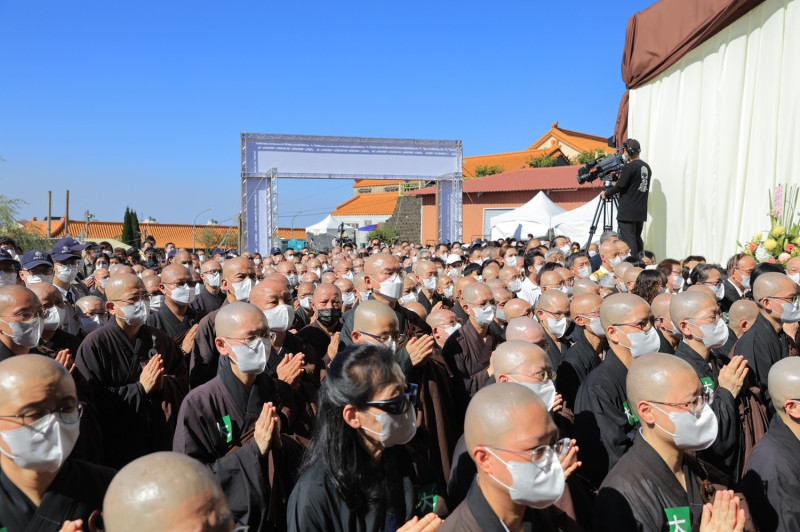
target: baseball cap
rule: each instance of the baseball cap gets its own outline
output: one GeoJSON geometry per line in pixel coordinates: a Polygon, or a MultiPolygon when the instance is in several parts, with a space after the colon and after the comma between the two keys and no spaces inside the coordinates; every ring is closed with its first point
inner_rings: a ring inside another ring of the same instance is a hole
{"type": "Polygon", "coordinates": [[[11,261],[16,263],[19,264],[19,262],[15,259],[13,257],[7,250],[1,249],[0,250],[0,262],[7,261],[11,261]]]}
{"type": "Polygon", "coordinates": [[[51,258],[57,261],[62,261],[70,258],[75,257],[74,252],[82,251],[87,248],[90,244],[81,244],[75,239],[71,237],[64,237],[56,242],[51,252],[51,258]]]}
{"type": "Polygon", "coordinates": [[[463,262],[463,257],[457,254],[449,254],[446,261],[446,265],[450,265],[455,263],[458,262],[463,262]]]}
{"type": "Polygon", "coordinates": [[[177,249],[174,249],[174,248],[170,250],[167,256],[169,258],[173,258],[177,253],[177,249]]]}
{"type": "Polygon", "coordinates": [[[40,265],[46,265],[53,266],[53,261],[49,253],[39,250],[33,250],[24,254],[21,261],[21,267],[28,270],[40,265]]]}
{"type": "Polygon", "coordinates": [[[273,247],[270,251],[270,255],[274,255],[281,254],[281,252],[280,248],[276,247],[273,247]]]}

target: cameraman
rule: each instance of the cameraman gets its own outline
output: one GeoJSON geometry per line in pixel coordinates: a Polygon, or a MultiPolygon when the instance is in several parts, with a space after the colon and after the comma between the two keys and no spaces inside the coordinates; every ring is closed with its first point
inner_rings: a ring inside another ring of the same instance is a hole
{"type": "Polygon", "coordinates": [[[620,238],[630,247],[631,255],[636,256],[643,248],[643,241],[641,235],[647,216],[647,208],[649,191],[652,178],[652,171],[648,164],[641,160],[639,156],[641,150],[640,143],[634,139],[628,139],[623,144],[623,159],[626,163],[617,182],[603,192],[602,199],[608,199],[619,193],[619,204],[617,218],[620,238]]]}

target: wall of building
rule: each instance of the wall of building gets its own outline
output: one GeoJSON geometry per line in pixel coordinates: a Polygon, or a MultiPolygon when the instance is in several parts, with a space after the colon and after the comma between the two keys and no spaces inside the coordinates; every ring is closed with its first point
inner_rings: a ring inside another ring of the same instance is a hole
{"type": "MultiPolygon", "coordinates": [[[[464,194],[462,216],[463,225],[462,236],[463,241],[470,241],[483,236],[484,210],[488,208],[516,208],[524,204],[534,197],[540,190],[533,191],[503,192],[489,192],[479,195],[474,193],[464,194]]],[[[421,221],[422,231],[422,244],[428,244],[436,243],[438,231],[437,223],[438,219],[435,195],[423,196],[421,221]]],[[[550,199],[568,211],[594,199],[600,192],[596,189],[586,189],[584,190],[568,190],[551,192],[550,199]]]]}
{"type": "Polygon", "coordinates": [[[415,242],[420,242],[421,230],[421,199],[417,196],[401,196],[398,200],[393,215],[383,224],[387,228],[394,228],[399,231],[398,235],[401,240],[407,240],[415,242]]]}

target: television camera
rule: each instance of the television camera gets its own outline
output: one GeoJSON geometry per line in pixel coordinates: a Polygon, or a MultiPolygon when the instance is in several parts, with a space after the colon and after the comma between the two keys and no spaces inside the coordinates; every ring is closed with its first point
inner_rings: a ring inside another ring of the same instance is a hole
{"type": "Polygon", "coordinates": [[[580,185],[589,182],[599,179],[603,180],[604,188],[610,187],[612,183],[619,179],[620,172],[625,165],[622,155],[616,152],[615,154],[599,157],[578,169],[577,180],[580,185]]]}

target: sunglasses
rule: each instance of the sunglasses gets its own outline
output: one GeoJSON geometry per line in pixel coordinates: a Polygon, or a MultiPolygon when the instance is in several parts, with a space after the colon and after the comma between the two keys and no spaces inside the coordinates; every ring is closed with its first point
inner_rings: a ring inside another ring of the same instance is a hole
{"type": "Polygon", "coordinates": [[[374,401],[366,402],[365,405],[378,408],[389,414],[397,415],[406,413],[412,405],[416,405],[417,400],[416,393],[419,385],[411,383],[408,388],[408,391],[388,400],[380,401],[374,401]]]}

